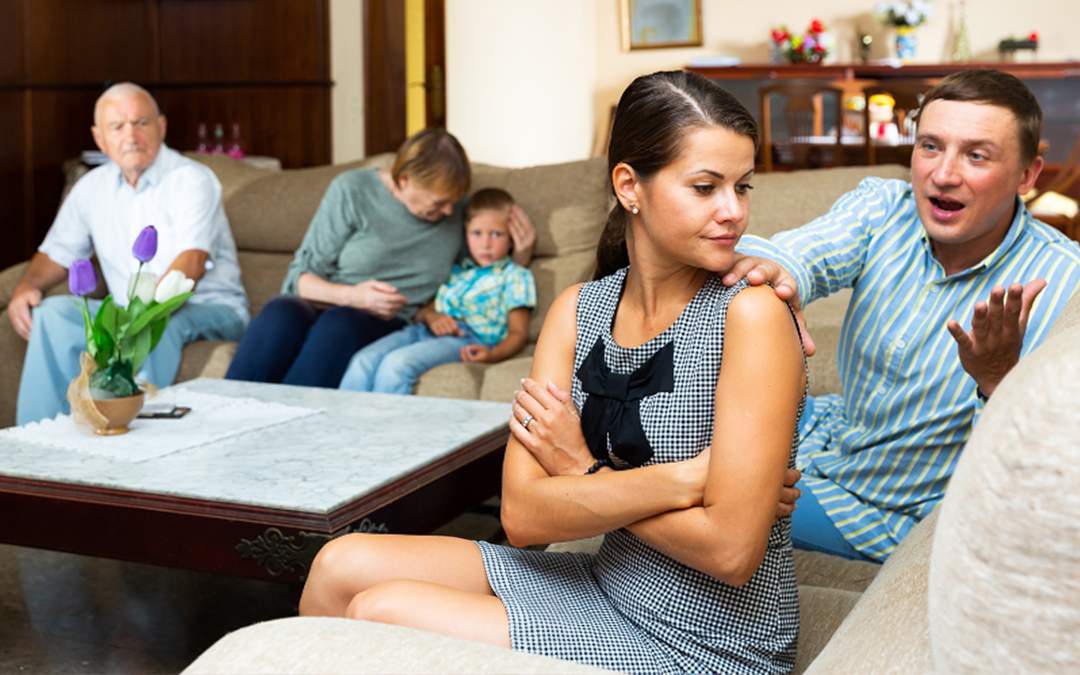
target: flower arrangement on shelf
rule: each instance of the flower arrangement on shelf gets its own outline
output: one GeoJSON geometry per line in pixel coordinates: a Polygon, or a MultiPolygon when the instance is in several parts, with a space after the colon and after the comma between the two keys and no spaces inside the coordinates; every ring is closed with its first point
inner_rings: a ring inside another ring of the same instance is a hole
{"type": "Polygon", "coordinates": [[[812,19],[804,34],[792,34],[785,25],[771,30],[772,48],[790,63],[820,64],[828,55],[831,47],[831,38],[826,32],[824,24],[819,19],[812,19]]]}
{"type": "Polygon", "coordinates": [[[195,282],[174,269],[159,281],[157,275],[143,270],[143,266],[153,258],[157,250],[157,231],[152,225],[141,230],[133,246],[133,255],[140,263],[129,284],[126,306],[120,306],[111,295],[107,296],[92,317],[86,296],[97,287],[97,279],[91,262],[86,259],[77,260],[69,267],[69,291],[81,297],[86,339],[86,352],[93,361],[84,359],[84,373],[90,367],[88,384],[91,398],[96,400],[136,396],[142,393],[133,378],[162,337],[171,314],[191,296],[195,282]]]}
{"type": "Polygon", "coordinates": [[[915,28],[925,23],[932,13],[930,1],[926,0],[895,0],[880,3],[876,6],[876,10],[885,25],[901,28],[915,28]]]}

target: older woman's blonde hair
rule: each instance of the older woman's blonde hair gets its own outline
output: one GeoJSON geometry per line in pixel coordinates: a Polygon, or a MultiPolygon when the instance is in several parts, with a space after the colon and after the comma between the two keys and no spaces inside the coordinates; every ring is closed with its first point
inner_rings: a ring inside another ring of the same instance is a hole
{"type": "Polygon", "coordinates": [[[427,128],[408,138],[399,149],[391,169],[391,174],[395,184],[400,184],[401,177],[405,176],[427,189],[442,192],[452,196],[455,201],[469,192],[471,180],[471,169],[465,150],[457,139],[444,128],[427,128]]]}

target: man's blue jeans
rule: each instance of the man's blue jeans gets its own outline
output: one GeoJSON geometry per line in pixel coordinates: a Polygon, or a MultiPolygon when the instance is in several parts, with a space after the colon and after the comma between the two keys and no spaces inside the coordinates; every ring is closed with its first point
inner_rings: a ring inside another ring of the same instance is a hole
{"type": "Polygon", "coordinates": [[[467,330],[465,336],[434,336],[424,324],[414,324],[385,336],[358,351],[352,358],[341,381],[340,388],[345,390],[406,394],[412,393],[415,383],[423,373],[439,365],[460,361],[460,349],[466,345],[480,343],[478,339],[467,330]]]}
{"type": "MultiPolygon", "coordinates": [[[[85,348],[85,331],[81,308],[82,301],[72,296],[51,296],[33,309],[31,334],[23,366],[17,403],[16,420],[19,425],[50,418],[69,411],[66,395],[68,384],[80,372],[79,355],[85,348]]],[[[244,331],[244,322],[234,310],[226,306],[188,302],[173,314],[159,343],[144,363],[140,376],[160,388],[172,384],[178,370],[184,344],[200,339],[223,340],[238,340],[244,331]]],[[[90,312],[93,317],[102,301],[90,300],[90,312]]]]}

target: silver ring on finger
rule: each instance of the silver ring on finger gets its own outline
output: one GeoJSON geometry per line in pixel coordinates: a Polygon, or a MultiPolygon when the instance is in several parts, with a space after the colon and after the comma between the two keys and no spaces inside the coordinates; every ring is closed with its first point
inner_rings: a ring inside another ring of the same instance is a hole
{"type": "Polygon", "coordinates": [[[534,419],[533,415],[527,414],[522,418],[521,423],[524,429],[528,430],[529,425],[534,419]]]}

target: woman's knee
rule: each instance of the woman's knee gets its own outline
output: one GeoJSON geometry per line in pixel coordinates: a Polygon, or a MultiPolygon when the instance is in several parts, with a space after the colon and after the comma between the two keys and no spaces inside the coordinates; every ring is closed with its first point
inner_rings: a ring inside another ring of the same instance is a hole
{"type": "Polygon", "coordinates": [[[407,580],[394,580],[380,583],[356,594],[347,606],[345,613],[346,618],[372,621],[382,623],[404,625],[408,623],[410,604],[410,598],[418,582],[407,580]]]}
{"type": "Polygon", "coordinates": [[[263,323],[271,322],[289,324],[300,322],[309,323],[315,319],[317,312],[310,302],[298,297],[281,295],[271,299],[262,309],[252,323],[258,322],[263,323]]]}

